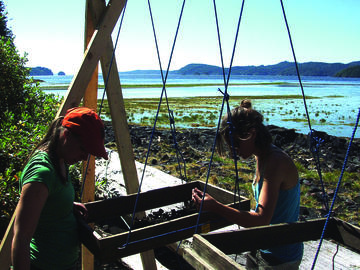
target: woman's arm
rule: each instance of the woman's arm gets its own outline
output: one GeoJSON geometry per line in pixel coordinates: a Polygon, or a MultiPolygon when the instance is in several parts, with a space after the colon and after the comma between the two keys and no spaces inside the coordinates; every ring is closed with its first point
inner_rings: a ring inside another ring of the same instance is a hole
{"type": "Polygon", "coordinates": [[[74,214],[77,218],[81,218],[85,220],[86,220],[88,216],[88,212],[86,207],[83,203],[75,202],[73,204],[73,210],[74,214]]]}
{"type": "MultiPolygon", "coordinates": [[[[267,214],[268,208],[260,210],[259,212],[242,211],[225,205],[219,202],[212,197],[208,194],[205,195],[202,211],[208,211],[213,212],[235,224],[237,224],[243,227],[253,227],[257,226],[266,225],[271,221],[267,218],[267,214]]],[[[194,202],[198,209],[200,208],[203,192],[196,188],[193,190],[192,201],[194,202]]]]}
{"type": "MultiPolygon", "coordinates": [[[[277,202],[280,189],[283,178],[283,162],[276,157],[272,161],[268,162],[267,168],[264,174],[264,178],[262,188],[260,193],[258,209],[257,212],[242,211],[227,206],[219,202],[208,194],[205,195],[203,206],[203,211],[210,211],[215,213],[238,225],[245,227],[250,227],[266,225],[270,224],[277,202]]],[[[203,194],[204,193],[195,187],[192,194],[192,200],[198,208],[200,207],[203,194]]]]}
{"type": "Polygon", "coordinates": [[[39,218],[48,196],[48,190],[45,184],[38,182],[30,182],[32,183],[25,184],[22,189],[20,199],[18,204],[18,208],[14,226],[14,237],[13,237],[11,253],[13,266],[15,270],[26,269],[30,269],[30,241],[36,229],[39,218]]]}

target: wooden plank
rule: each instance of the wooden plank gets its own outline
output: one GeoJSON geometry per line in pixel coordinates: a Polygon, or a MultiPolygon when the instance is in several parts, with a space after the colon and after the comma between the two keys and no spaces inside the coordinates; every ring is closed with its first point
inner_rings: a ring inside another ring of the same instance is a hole
{"type": "Polygon", "coordinates": [[[106,46],[106,51],[101,58],[101,66],[103,73],[104,81],[107,81],[106,93],[109,106],[118,154],[126,188],[128,194],[136,193],[138,192],[139,184],[134,154],[132,146],[130,133],[128,125],[120,81],[115,57],[112,58],[113,46],[111,39],[105,40],[106,46]],[[109,71],[111,60],[112,62],[110,72],[109,71]]]}
{"type": "MultiPolygon", "coordinates": [[[[86,202],[94,201],[95,197],[95,156],[91,156],[87,161],[83,162],[83,166],[82,179],[85,179],[84,187],[82,196],[81,200],[83,203],[86,202]]],[[[84,106],[92,109],[97,110],[97,104],[98,82],[98,65],[97,65],[92,75],[89,83],[85,92],[83,103],[84,106]]],[[[85,16],[85,31],[84,50],[85,52],[93,34],[95,30],[96,20],[95,22],[90,14],[89,0],[86,1],[85,16]]],[[[81,262],[83,270],[94,270],[94,257],[92,253],[83,245],[81,245],[81,262]]]]}
{"type": "Polygon", "coordinates": [[[13,230],[16,214],[17,208],[16,208],[6,230],[0,246],[0,270],[8,270],[11,265],[11,249],[13,237],[13,230]]]}
{"type": "MultiPolygon", "coordinates": [[[[184,239],[191,237],[195,232],[195,227],[198,215],[194,214],[189,216],[169,221],[139,229],[132,230],[127,246],[128,233],[126,232],[99,239],[98,237],[94,242],[98,242],[98,250],[94,250],[94,252],[101,261],[111,261],[115,258],[124,257],[141,252],[163,246],[184,239]]],[[[209,223],[211,229],[219,229],[230,224],[224,220],[219,220],[217,216],[213,216],[208,213],[201,216],[200,224],[209,223]]],[[[92,243],[91,246],[97,246],[92,243]]]]}
{"type": "Polygon", "coordinates": [[[95,31],[91,39],[88,47],[84,55],[83,61],[77,73],[71,83],[69,87],[63,103],[60,108],[57,116],[64,115],[68,109],[78,105],[83,97],[89,81],[105,49],[105,44],[104,40],[107,40],[110,36],[117,21],[125,4],[126,0],[110,0],[106,8],[101,22],[95,31]]]}
{"type": "MultiPolygon", "coordinates": [[[[318,239],[320,238],[324,224],[326,219],[323,218],[309,221],[286,224],[279,224],[268,226],[263,226],[231,231],[215,233],[210,233],[206,235],[201,234],[206,240],[226,254],[235,254],[247,251],[271,247],[277,245],[281,245],[318,239]]],[[[324,236],[329,239],[329,232],[324,236]]],[[[331,223],[329,229],[332,230],[332,226],[331,223]]]]}
{"type": "MultiPolygon", "coordinates": [[[[308,246],[309,240],[316,240],[320,238],[326,219],[322,219],[312,220],[304,222],[299,222],[292,224],[285,224],[273,225],[227,232],[211,233],[203,235],[194,235],[192,249],[187,252],[192,253],[196,253],[197,257],[205,258],[206,265],[202,266],[196,266],[201,262],[193,262],[193,258],[187,259],[185,252],[183,257],[197,269],[207,268],[208,265],[214,266],[218,268],[226,264],[226,260],[231,260],[240,267],[242,267],[225,254],[238,254],[242,252],[260,248],[265,248],[282,244],[287,244],[302,241],[308,246]],[[237,248],[238,244],[242,247],[237,248]],[[216,252],[220,250],[223,252],[216,252]]],[[[348,248],[349,253],[351,249],[359,253],[360,241],[360,229],[357,227],[336,218],[331,218],[327,225],[325,237],[334,240],[348,248]]],[[[322,265],[322,269],[327,269],[333,256],[333,252],[327,255],[327,248],[323,247],[320,254],[319,263],[317,266],[322,265]]],[[[337,256],[336,260],[336,264],[345,266],[349,263],[337,256]]],[[[302,263],[302,267],[312,263],[313,257],[310,261],[305,257],[302,263]]],[[[314,250],[318,245],[317,241],[311,241],[316,244],[314,250]]],[[[231,266],[227,266],[223,269],[231,269],[231,266]]],[[[324,243],[331,243],[324,239],[324,243]]],[[[313,250],[313,254],[317,251],[313,250]]]]}
{"type": "MultiPolygon", "coordinates": [[[[151,209],[184,201],[184,198],[190,200],[191,196],[191,189],[197,185],[196,181],[182,185],[174,186],[152,190],[140,193],[139,195],[137,207],[136,211],[143,211],[151,209]],[[160,200],[154,200],[154,198],[163,198],[160,200]]],[[[106,218],[125,215],[132,214],[137,196],[137,194],[133,194],[131,195],[123,196],[116,198],[92,202],[85,204],[89,212],[89,222],[95,222],[106,218]]]]}
{"type": "MultiPolygon", "coordinates": [[[[95,244],[91,242],[90,246],[95,246],[95,254],[103,260],[111,260],[111,258],[122,257],[169,244],[173,242],[191,237],[195,232],[198,219],[198,214],[196,210],[195,213],[180,218],[154,225],[151,225],[144,228],[132,230],[129,240],[129,244],[124,249],[118,248],[126,244],[128,237],[128,232],[122,233],[107,237],[94,239],[95,244]]],[[[161,202],[164,207],[164,201],[170,204],[184,201],[184,198],[191,198],[191,191],[195,186],[200,187],[199,181],[187,184],[148,191],[140,194],[138,199],[140,208],[139,210],[144,211],[149,209],[161,207],[158,201],[153,199],[158,197],[165,198],[161,202]],[[146,195],[146,201],[141,197],[146,195]]],[[[111,213],[105,209],[111,209],[116,212],[115,216],[131,214],[133,210],[133,204],[137,195],[129,195],[114,199],[98,202],[94,202],[86,204],[92,221],[104,218],[111,213]],[[117,208],[113,206],[120,205],[125,207],[117,208]],[[107,211],[103,217],[103,210],[107,211]]],[[[201,231],[205,226],[207,230],[215,230],[223,227],[229,225],[228,221],[210,212],[203,212],[200,217],[199,225],[201,231]]],[[[248,211],[250,207],[250,200],[242,198],[240,208],[248,211]]],[[[238,204],[229,203],[228,205],[234,207],[239,208],[238,204]]],[[[217,191],[222,190],[214,186],[217,191]]],[[[223,190],[223,194],[230,192],[223,190]]],[[[87,231],[92,231],[88,227],[87,231]]],[[[88,236],[93,237],[88,232],[88,236]]]]}
{"type": "MultiPolygon", "coordinates": [[[[228,203],[233,201],[234,199],[234,193],[214,185],[208,184],[206,190],[206,192],[214,197],[216,197],[219,202],[224,203],[228,203]]],[[[198,182],[198,183],[200,187],[199,189],[202,190],[204,189],[205,183],[201,181],[198,182]]]]}
{"type": "MultiPolygon", "coordinates": [[[[206,239],[199,235],[194,235],[193,240],[193,249],[187,253],[198,253],[199,257],[206,261],[208,265],[211,265],[215,269],[244,270],[240,265],[230,258],[220,250],[214,246],[209,243],[206,239]]],[[[186,261],[187,254],[185,251],[184,258],[186,261]]]]}
{"type": "MultiPolygon", "coordinates": [[[[189,183],[142,192],[139,195],[136,211],[144,211],[156,208],[181,202],[186,202],[191,200],[191,190],[196,187],[201,188],[202,182],[200,181],[195,181],[189,183]],[[154,198],[161,198],[161,200],[154,200],[154,198]]],[[[133,194],[131,195],[123,196],[116,198],[99,201],[91,202],[85,204],[89,212],[88,222],[96,222],[108,218],[130,214],[132,214],[137,196],[137,194],[133,194]]],[[[233,199],[233,196],[228,196],[232,192],[210,185],[209,186],[209,194],[217,198],[222,198],[227,197],[231,199],[223,203],[231,203],[233,199]],[[217,190],[217,194],[212,192],[217,190]]],[[[241,197],[241,205],[245,211],[250,209],[250,203],[247,198],[241,197]]]]}
{"type": "MultiPolygon", "coordinates": [[[[107,82],[106,87],[112,122],[117,148],[126,188],[128,194],[136,193],[138,191],[139,185],[133,150],[126,115],[122,92],[115,56],[113,56],[114,48],[110,35],[104,39],[105,49],[104,53],[100,58],[104,81],[107,82]]],[[[153,251],[147,251],[147,252],[140,254],[144,269],[157,269],[156,265],[154,253],[153,251]]],[[[101,0],[92,1],[91,9],[95,20],[99,19],[102,15],[105,9],[105,2],[101,0]]],[[[140,216],[145,216],[145,213],[139,213],[140,216]]]]}
{"type": "Polygon", "coordinates": [[[331,234],[331,238],[341,244],[358,253],[360,253],[360,228],[336,218],[331,218],[331,222],[333,225],[333,229],[331,234]]]}
{"type": "Polygon", "coordinates": [[[210,270],[227,269],[225,268],[215,268],[211,266],[208,262],[190,248],[186,248],[183,250],[183,254],[182,257],[195,269],[210,270]]]}

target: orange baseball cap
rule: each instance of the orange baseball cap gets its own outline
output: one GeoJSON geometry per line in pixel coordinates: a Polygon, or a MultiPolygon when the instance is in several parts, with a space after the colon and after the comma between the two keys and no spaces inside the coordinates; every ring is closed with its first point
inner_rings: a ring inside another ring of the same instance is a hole
{"type": "Polygon", "coordinates": [[[79,136],[82,142],[84,147],[88,152],[90,154],[99,157],[103,157],[104,159],[108,159],[108,156],[104,146],[104,125],[102,121],[95,111],[91,109],[84,107],[74,107],[76,108],[69,109],[63,119],[62,125],[79,136]]]}

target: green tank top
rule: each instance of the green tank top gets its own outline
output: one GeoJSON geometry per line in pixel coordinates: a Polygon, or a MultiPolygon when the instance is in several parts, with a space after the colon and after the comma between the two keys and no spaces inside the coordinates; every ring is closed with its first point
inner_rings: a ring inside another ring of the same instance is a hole
{"type": "Polygon", "coordinates": [[[64,185],[56,171],[47,153],[38,151],[30,160],[23,171],[20,180],[20,192],[23,185],[32,182],[39,182],[43,183],[47,186],[49,193],[47,200],[41,213],[37,227],[30,244],[30,258],[33,265],[41,269],[66,269],[75,265],[79,255],[79,245],[76,219],[73,213],[74,189],[70,180],[64,185]]]}

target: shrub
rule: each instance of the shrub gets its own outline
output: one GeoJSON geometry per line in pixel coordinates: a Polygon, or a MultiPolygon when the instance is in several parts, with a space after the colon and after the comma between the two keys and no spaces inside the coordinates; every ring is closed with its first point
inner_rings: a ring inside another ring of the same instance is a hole
{"type": "Polygon", "coordinates": [[[53,95],[47,95],[39,89],[38,85],[28,78],[29,72],[25,65],[27,61],[26,57],[20,57],[13,43],[12,38],[0,37],[0,89],[1,93],[0,106],[0,130],[1,134],[0,141],[0,235],[2,236],[12,215],[17,203],[19,194],[17,181],[25,161],[37,143],[47,130],[50,123],[55,117],[59,104],[59,100],[53,95]]]}

